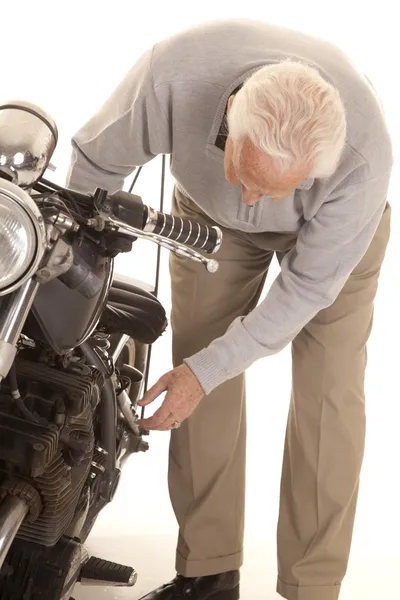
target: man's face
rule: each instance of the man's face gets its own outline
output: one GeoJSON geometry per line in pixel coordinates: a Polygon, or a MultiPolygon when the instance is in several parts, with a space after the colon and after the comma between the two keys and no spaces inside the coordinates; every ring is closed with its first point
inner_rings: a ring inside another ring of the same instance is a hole
{"type": "MultiPolygon", "coordinates": [[[[245,140],[239,148],[228,136],[226,143],[224,160],[225,176],[230,183],[241,186],[242,199],[245,204],[252,206],[264,196],[268,196],[271,200],[280,201],[286,199],[308,176],[311,169],[303,168],[283,176],[274,169],[271,159],[257,148],[250,140],[245,140]]],[[[229,110],[233,100],[231,96],[228,109],[229,110]]]]}

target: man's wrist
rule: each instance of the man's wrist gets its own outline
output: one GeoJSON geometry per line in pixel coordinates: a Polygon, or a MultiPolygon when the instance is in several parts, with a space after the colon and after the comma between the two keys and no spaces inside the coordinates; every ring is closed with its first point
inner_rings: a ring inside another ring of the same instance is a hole
{"type": "Polygon", "coordinates": [[[206,348],[183,361],[186,366],[193,372],[204,392],[207,396],[215,388],[228,379],[227,374],[214,359],[212,350],[206,348]]]}

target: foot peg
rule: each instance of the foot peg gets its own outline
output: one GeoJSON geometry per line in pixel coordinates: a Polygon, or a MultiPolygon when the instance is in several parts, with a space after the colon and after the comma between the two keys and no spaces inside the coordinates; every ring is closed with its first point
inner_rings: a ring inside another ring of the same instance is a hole
{"type": "Polygon", "coordinates": [[[130,587],[134,586],[137,580],[137,573],[133,568],[94,557],[91,557],[82,567],[78,581],[83,585],[111,586],[130,587]]]}

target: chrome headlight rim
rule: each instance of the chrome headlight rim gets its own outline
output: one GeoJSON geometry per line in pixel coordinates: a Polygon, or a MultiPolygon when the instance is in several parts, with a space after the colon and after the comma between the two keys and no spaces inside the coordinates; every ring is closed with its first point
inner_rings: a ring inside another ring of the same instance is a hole
{"type": "Polygon", "coordinates": [[[33,227],[36,237],[35,244],[36,248],[32,260],[22,276],[19,277],[15,282],[0,290],[0,297],[8,294],[16,290],[24,284],[36,272],[45,252],[47,241],[46,229],[43,217],[39,209],[34,201],[26,191],[15,184],[5,179],[0,178],[0,194],[10,201],[10,206],[15,202],[27,215],[33,227]]]}

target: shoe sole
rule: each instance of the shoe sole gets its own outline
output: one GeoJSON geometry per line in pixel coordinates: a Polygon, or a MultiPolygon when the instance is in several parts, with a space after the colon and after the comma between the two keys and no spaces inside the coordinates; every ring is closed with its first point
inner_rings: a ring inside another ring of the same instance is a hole
{"type": "Polygon", "coordinates": [[[230,590],[226,590],[218,592],[209,597],[208,600],[239,600],[240,596],[240,587],[238,586],[235,588],[230,590]]]}

